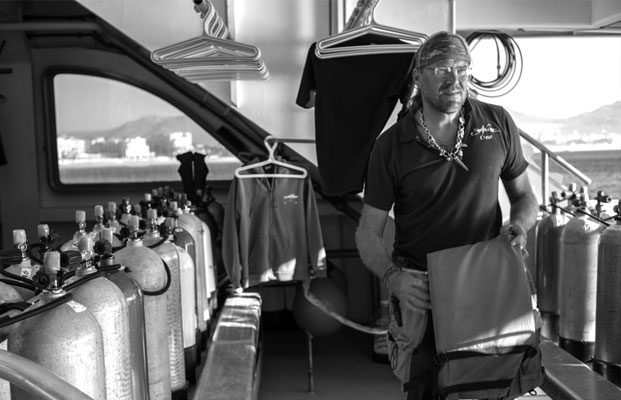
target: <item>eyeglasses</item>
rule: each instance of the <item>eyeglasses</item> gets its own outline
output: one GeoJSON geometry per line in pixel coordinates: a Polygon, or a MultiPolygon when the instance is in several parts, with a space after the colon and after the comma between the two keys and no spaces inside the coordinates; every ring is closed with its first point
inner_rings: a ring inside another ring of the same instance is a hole
{"type": "Polygon", "coordinates": [[[433,70],[436,77],[443,77],[441,78],[447,77],[455,72],[459,78],[465,77],[470,75],[471,71],[471,66],[466,66],[460,65],[462,66],[447,66],[429,67],[424,69],[433,70]]]}

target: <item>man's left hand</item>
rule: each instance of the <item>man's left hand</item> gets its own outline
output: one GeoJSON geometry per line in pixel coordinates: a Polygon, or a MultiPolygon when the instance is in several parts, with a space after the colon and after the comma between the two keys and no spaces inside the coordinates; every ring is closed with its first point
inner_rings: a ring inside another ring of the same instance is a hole
{"type": "Polygon", "coordinates": [[[510,238],[512,246],[517,246],[520,250],[524,250],[527,240],[527,234],[524,228],[520,225],[516,224],[509,223],[509,224],[502,226],[499,233],[507,235],[510,238]]]}

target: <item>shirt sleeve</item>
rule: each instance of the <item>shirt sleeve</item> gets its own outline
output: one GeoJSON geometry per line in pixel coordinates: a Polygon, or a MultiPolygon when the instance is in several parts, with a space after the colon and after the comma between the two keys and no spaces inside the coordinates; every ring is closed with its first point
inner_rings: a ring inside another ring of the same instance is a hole
{"type": "Polygon", "coordinates": [[[309,49],[300,84],[296,100],[296,104],[304,108],[309,109],[315,107],[315,96],[317,87],[316,82],[313,61],[316,43],[313,43],[309,49]]]}
{"type": "Polygon", "coordinates": [[[311,180],[307,177],[304,184],[305,190],[305,202],[306,228],[307,244],[312,268],[315,273],[315,277],[327,277],[326,260],[326,251],[324,246],[318,210],[311,180]]]}
{"type": "Polygon", "coordinates": [[[382,135],[376,141],[374,145],[369,159],[364,191],[364,203],[382,210],[390,211],[395,199],[395,190],[393,174],[391,171],[390,154],[390,150],[386,145],[389,141],[382,135]]]}
{"type": "Polygon", "coordinates": [[[504,181],[509,181],[514,179],[524,172],[529,165],[523,155],[519,129],[508,112],[504,111],[506,120],[505,124],[506,128],[505,130],[506,134],[505,140],[507,144],[507,157],[503,166],[500,177],[504,181]]]}
{"type": "Polygon", "coordinates": [[[223,262],[225,269],[234,289],[242,287],[242,267],[241,263],[238,230],[238,217],[239,213],[237,207],[237,180],[233,179],[229,192],[225,208],[223,228],[222,246],[223,262]]]}

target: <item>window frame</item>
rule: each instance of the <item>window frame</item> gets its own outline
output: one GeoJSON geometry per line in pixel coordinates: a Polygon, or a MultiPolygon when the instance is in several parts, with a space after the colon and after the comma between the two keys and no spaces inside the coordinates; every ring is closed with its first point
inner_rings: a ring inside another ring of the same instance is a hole
{"type": "MultiPolygon", "coordinates": [[[[134,79],[128,76],[91,68],[79,67],[61,67],[55,66],[47,69],[44,74],[44,103],[47,132],[44,147],[47,160],[48,182],[52,190],[58,192],[77,192],[98,190],[103,192],[125,190],[143,189],[148,192],[157,187],[169,186],[179,192],[183,192],[181,177],[177,180],[171,181],[96,183],[62,183],[60,176],[58,149],[58,134],[56,116],[55,88],[54,81],[57,75],[81,75],[87,77],[103,78],[126,84],[150,94],[174,107],[187,117],[193,121],[215,140],[237,157],[238,156],[216,137],[210,134],[200,119],[193,117],[183,105],[175,102],[172,96],[167,96],[166,92],[158,90],[147,82],[134,79]]],[[[230,180],[207,180],[214,189],[226,189],[230,184],[230,180]]]]}

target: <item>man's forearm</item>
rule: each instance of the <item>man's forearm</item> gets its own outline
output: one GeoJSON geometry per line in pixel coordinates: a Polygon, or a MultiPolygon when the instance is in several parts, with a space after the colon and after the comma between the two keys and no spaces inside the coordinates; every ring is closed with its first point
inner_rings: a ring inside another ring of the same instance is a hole
{"type": "Polygon", "coordinates": [[[535,197],[531,192],[520,197],[518,200],[511,204],[510,218],[510,222],[521,226],[526,232],[534,226],[536,221],[538,210],[538,203],[535,197]]]}
{"type": "Polygon", "coordinates": [[[361,258],[365,266],[372,272],[381,279],[387,271],[392,265],[390,256],[384,244],[383,238],[379,236],[373,231],[363,229],[359,229],[356,233],[356,244],[361,258]]]}

